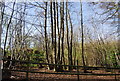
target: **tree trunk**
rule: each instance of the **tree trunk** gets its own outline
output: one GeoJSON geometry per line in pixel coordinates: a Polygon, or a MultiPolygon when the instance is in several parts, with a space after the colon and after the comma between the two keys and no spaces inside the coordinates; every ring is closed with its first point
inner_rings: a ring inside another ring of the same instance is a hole
{"type": "MultiPolygon", "coordinates": [[[[67,35],[67,41],[68,53],[68,64],[71,65],[70,58],[70,52],[69,39],[69,34],[68,21],[68,2],[66,2],[66,23],[67,35]]],[[[70,65],[68,69],[71,70],[71,69],[70,65]]]]}
{"type": "MultiPolygon", "coordinates": [[[[64,63],[65,65],[64,52],[64,2],[59,4],[61,5],[61,8],[60,13],[61,11],[60,15],[61,13],[60,17],[61,15],[61,35],[62,33],[61,40],[61,46],[62,50],[61,54],[62,52],[61,57],[61,63],[60,64],[64,63]]],[[[61,69],[63,69],[62,67],[61,69]]]]}
{"type": "MultiPolygon", "coordinates": [[[[85,62],[84,51],[84,35],[83,22],[83,17],[82,6],[82,2],[80,2],[81,12],[81,27],[82,37],[81,41],[82,41],[81,47],[82,45],[82,58],[83,66],[85,67],[86,66],[85,62]]],[[[86,68],[84,68],[84,72],[86,72],[86,68]]]]}
{"type": "MultiPolygon", "coordinates": [[[[60,44],[61,32],[61,26],[59,29],[59,12],[58,7],[58,3],[57,1],[56,6],[57,10],[56,8],[57,14],[57,22],[58,34],[58,51],[57,60],[57,64],[60,64],[60,55],[61,57],[60,52],[60,44]]],[[[57,71],[62,71],[61,66],[57,66],[57,71]]]]}
{"type": "Polygon", "coordinates": [[[57,61],[59,65],[60,63],[60,44],[61,32],[61,27],[59,30],[59,20],[58,7],[58,2],[56,8],[57,6],[57,22],[58,34],[58,52],[57,61]]]}
{"type": "MultiPolygon", "coordinates": [[[[73,65],[76,65],[76,54],[77,56],[76,47],[76,43],[74,43],[74,55],[73,59],[74,57],[74,61],[73,65]]],[[[76,67],[72,67],[75,69],[76,69],[76,67]]]]}
{"type": "MultiPolygon", "coordinates": [[[[2,36],[1,37],[2,33],[2,27],[3,21],[3,17],[4,13],[3,15],[5,7],[4,4],[4,2],[1,2],[0,5],[0,12],[1,10],[0,15],[0,69],[3,69],[3,60],[2,62],[3,55],[1,46],[2,36]]],[[[1,70],[0,72],[2,72],[1,70]]],[[[2,78],[1,76],[0,78],[2,78]]]]}
{"type": "Polygon", "coordinates": [[[45,2],[45,7],[46,5],[45,12],[45,28],[44,26],[45,34],[45,49],[46,47],[45,51],[46,49],[46,55],[47,63],[49,63],[48,50],[48,44],[47,31],[47,2],[45,2]]]}
{"type": "MultiPolygon", "coordinates": [[[[57,51],[56,48],[56,7],[55,2],[53,2],[54,10],[54,64],[57,64],[57,59],[56,56],[57,58],[56,51],[57,51]]],[[[55,66],[55,71],[57,71],[57,66],[55,66]]]]}
{"type": "MultiPolygon", "coordinates": [[[[53,4],[52,0],[51,0],[50,4],[50,8],[51,18],[51,31],[52,43],[51,48],[52,46],[52,53],[51,58],[53,58],[53,51],[54,47],[53,49],[54,43],[54,31],[53,27],[54,29],[53,24],[53,4]]],[[[53,59],[51,59],[51,63],[53,63],[53,59]]],[[[54,69],[51,65],[50,69],[54,69]]]]}
{"type": "MultiPolygon", "coordinates": [[[[70,48],[70,64],[73,65],[73,61],[72,58],[73,60],[72,53],[72,45],[73,41],[72,43],[73,39],[73,27],[70,15],[70,11],[69,13],[69,18],[71,29],[71,35],[70,48]]],[[[73,69],[71,66],[71,71],[73,69]]]]}
{"type": "Polygon", "coordinates": [[[10,18],[9,23],[7,25],[6,35],[5,38],[4,49],[3,53],[4,57],[6,56],[5,52],[7,40],[8,36],[8,32],[10,25],[12,21],[12,18],[14,13],[15,1],[13,4],[13,8],[10,18]]]}

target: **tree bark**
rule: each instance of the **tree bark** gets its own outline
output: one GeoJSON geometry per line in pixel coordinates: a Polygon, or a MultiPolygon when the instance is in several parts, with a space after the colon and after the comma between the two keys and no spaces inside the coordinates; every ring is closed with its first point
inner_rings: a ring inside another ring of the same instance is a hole
{"type": "MultiPolygon", "coordinates": [[[[56,56],[57,58],[56,51],[57,51],[56,48],[56,5],[55,4],[57,3],[53,2],[54,10],[54,61],[55,59],[54,64],[57,64],[57,59],[56,56]]],[[[55,71],[57,71],[57,66],[55,66],[55,71]]]]}
{"type": "MultiPolygon", "coordinates": [[[[68,53],[68,64],[71,65],[71,60],[70,51],[69,38],[69,34],[68,21],[68,2],[66,2],[66,23],[67,35],[67,41],[68,53]]],[[[68,69],[71,70],[72,70],[71,66],[70,65],[68,69]]]]}
{"type": "Polygon", "coordinates": [[[45,2],[45,8],[46,6],[45,11],[45,24],[44,28],[45,32],[45,49],[46,47],[45,51],[46,49],[46,55],[47,63],[49,63],[48,50],[48,44],[47,31],[47,2],[45,2]]]}
{"type": "MultiPolygon", "coordinates": [[[[53,20],[53,4],[52,0],[51,0],[50,5],[50,11],[51,15],[50,13],[51,17],[51,32],[52,42],[51,46],[52,48],[52,52],[51,59],[52,57],[51,62],[52,64],[54,59],[53,58],[54,54],[53,56],[54,46],[54,33],[53,20]]],[[[50,69],[55,69],[52,67],[50,67],[50,69]]]]}
{"type": "MultiPolygon", "coordinates": [[[[62,48],[61,56],[61,60],[60,64],[63,64],[61,63],[65,64],[64,53],[64,2],[60,3],[61,7],[60,6],[61,9],[60,10],[61,22],[61,35],[62,33],[61,40],[61,50],[62,48]]],[[[63,69],[62,67],[61,69],[63,69]]]]}
{"type": "Polygon", "coordinates": [[[13,6],[12,13],[11,14],[9,22],[7,25],[6,34],[5,38],[4,49],[3,53],[4,57],[6,56],[5,52],[7,40],[8,36],[8,32],[10,25],[12,21],[12,19],[14,12],[15,3],[14,1],[13,6]]]}
{"type": "MultiPolygon", "coordinates": [[[[0,3],[0,9],[1,9],[1,12],[0,12],[0,69],[3,69],[3,61],[2,61],[2,58],[3,58],[3,53],[2,54],[1,41],[2,41],[2,36],[1,35],[2,35],[2,24],[3,24],[3,16],[5,15],[3,13],[4,13],[4,9],[5,9],[4,2],[2,2],[0,3]]],[[[0,72],[2,72],[1,70],[0,72]]],[[[0,78],[2,78],[1,76],[0,78]]],[[[0,74],[1,74],[1,73],[0,74]]]]}
{"type": "MultiPolygon", "coordinates": [[[[57,22],[58,34],[58,52],[57,61],[59,65],[60,63],[60,44],[61,32],[61,28],[59,28],[59,16],[58,12],[59,14],[58,9],[58,2],[56,6],[57,10],[57,22]]],[[[58,65],[58,67],[59,67],[59,66],[58,65]]]]}
{"type": "MultiPolygon", "coordinates": [[[[71,29],[71,34],[70,47],[70,65],[73,65],[73,58],[72,51],[72,47],[73,41],[72,43],[73,39],[73,27],[71,19],[70,12],[68,12],[69,14],[69,18],[71,29]]],[[[71,66],[71,71],[73,69],[71,66]]]]}
{"type": "MultiPolygon", "coordinates": [[[[57,13],[56,11],[57,15],[56,13],[57,17],[56,19],[57,23],[56,21],[58,32],[58,49],[57,52],[58,50],[57,59],[57,64],[60,64],[60,44],[61,32],[61,28],[59,28],[59,11],[58,2],[56,2],[56,9],[57,13]]],[[[60,71],[60,67],[62,66],[57,66],[57,71],[60,71]]]]}
{"type": "MultiPolygon", "coordinates": [[[[82,6],[82,2],[80,2],[81,12],[81,27],[82,37],[81,41],[82,41],[81,45],[82,49],[82,62],[84,67],[86,66],[85,62],[84,51],[84,35],[83,22],[83,17],[82,6]]],[[[84,68],[84,73],[85,71],[86,73],[86,68],[84,68]]]]}

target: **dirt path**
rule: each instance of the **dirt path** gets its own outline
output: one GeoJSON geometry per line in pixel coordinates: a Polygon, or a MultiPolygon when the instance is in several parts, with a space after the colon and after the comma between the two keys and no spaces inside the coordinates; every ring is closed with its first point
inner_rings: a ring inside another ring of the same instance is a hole
{"type": "MultiPolygon", "coordinates": [[[[45,74],[33,73],[29,73],[29,81],[78,81],[78,80],[77,77],[78,79],[77,75],[67,75],[53,74],[45,74]]],[[[120,75],[118,76],[117,74],[116,79],[117,80],[115,80],[115,76],[102,76],[88,75],[79,75],[80,79],[79,81],[116,81],[120,81],[120,75]]],[[[26,73],[24,72],[12,72],[12,77],[13,75],[12,79],[8,79],[10,80],[7,79],[2,80],[4,81],[25,81],[26,75],[26,73]]],[[[115,72],[107,72],[103,70],[93,70],[95,71],[90,70],[89,69],[90,73],[92,71],[92,73],[98,73],[96,74],[100,73],[104,74],[109,73],[111,74],[115,72]]],[[[34,71],[41,72],[55,72],[53,70],[39,69],[34,69],[34,71]]],[[[76,72],[74,71],[70,72],[72,73],[76,72]]],[[[82,72],[82,71],[83,70],[79,71],[82,72]]],[[[118,72],[115,73],[118,74],[118,72]]]]}

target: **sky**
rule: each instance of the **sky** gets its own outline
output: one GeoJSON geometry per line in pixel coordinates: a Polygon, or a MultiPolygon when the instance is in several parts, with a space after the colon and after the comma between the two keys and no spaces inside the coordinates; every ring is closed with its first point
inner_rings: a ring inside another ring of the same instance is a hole
{"type": "MultiPolygon", "coordinates": [[[[104,12],[103,9],[101,9],[97,6],[90,5],[89,3],[85,2],[81,3],[83,4],[83,18],[84,24],[83,22],[85,29],[84,27],[85,31],[85,32],[89,32],[87,31],[89,30],[91,34],[92,35],[93,35],[93,39],[96,39],[96,36],[94,36],[96,34],[92,31],[94,31],[94,25],[96,28],[97,26],[96,31],[100,36],[104,38],[105,37],[111,33],[116,31],[116,29],[115,25],[108,24],[109,21],[105,22],[106,23],[101,24],[102,19],[106,17],[106,15],[101,16],[94,13],[96,13],[96,12],[100,13],[104,12]],[[86,31],[86,28],[89,29],[86,31]],[[90,23],[93,22],[93,24],[90,23]]],[[[81,28],[80,17],[81,19],[80,15],[81,11],[80,13],[80,2],[74,2],[70,3],[72,5],[70,6],[69,7],[69,8],[72,20],[74,31],[72,32],[76,33],[79,32],[80,34],[80,30],[79,29],[81,28]]],[[[36,8],[29,8],[31,9],[26,9],[27,13],[26,14],[30,15],[34,15],[39,14],[39,16],[38,17],[30,16],[26,16],[25,20],[28,22],[30,22],[36,24],[40,24],[38,23],[44,24],[44,18],[40,18],[40,16],[44,14],[44,10],[39,8],[40,9],[36,8]]],[[[30,31],[29,35],[40,34],[40,32],[44,32],[44,31],[41,27],[37,26],[36,27],[32,27],[31,32],[30,31]],[[37,27],[37,31],[36,29],[37,27]]],[[[6,8],[6,12],[7,14],[11,14],[11,11],[12,5],[9,4],[11,3],[7,3],[7,6],[9,6],[9,8],[6,8]]],[[[28,23],[26,23],[26,31],[27,33],[30,28],[32,26],[28,23]]],[[[49,20],[48,22],[48,30],[46,31],[50,32],[49,28],[50,24],[49,26],[49,20]]],[[[4,33],[2,36],[3,38],[2,38],[4,42],[4,33]]],[[[114,36],[116,36],[115,34],[114,36]]]]}

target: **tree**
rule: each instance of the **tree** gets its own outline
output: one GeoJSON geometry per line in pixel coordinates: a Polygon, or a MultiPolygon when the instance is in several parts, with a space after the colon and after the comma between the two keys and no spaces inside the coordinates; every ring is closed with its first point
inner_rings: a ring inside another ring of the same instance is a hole
{"type": "MultiPolygon", "coordinates": [[[[50,5],[50,10],[51,22],[51,32],[52,42],[51,46],[52,50],[52,54],[54,50],[54,28],[53,23],[54,25],[53,20],[53,4],[52,0],[51,0],[50,5]]],[[[53,53],[51,56],[52,59],[50,60],[54,60],[53,57],[53,53]]],[[[52,67],[51,69],[53,69],[52,67]]],[[[53,64],[53,61],[52,62],[53,64]]]]}
{"type": "MultiPolygon", "coordinates": [[[[56,5],[57,11],[57,23],[58,35],[58,52],[57,61],[59,65],[60,63],[60,44],[61,32],[61,28],[59,28],[59,14],[58,7],[59,9],[58,5],[59,6],[57,1],[56,5]]],[[[59,67],[59,66],[58,65],[58,67],[59,67]]]]}
{"type": "MultiPolygon", "coordinates": [[[[0,47],[1,50],[1,39],[2,37],[1,38],[2,32],[2,28],[3,22],[4,10],[5,9],[4,2],[0,2],[0,47]]],[[[0,49],[0,54],[1,53],[2,49],[1,51],[0,49]]]]}
{"type": "Polygon", "coordinates": [[[44,28],[45,34],[45,45],[46,55],[47,63],[49,63],[48,50],[48,44],[47,39],[48,41],[47,34],[47,2],[45,2],[45,24],[44,28]]]}
{"type": "MultiPolygon", "coordinates": [[[[116,23],[119,23],[119,17],[120,19],[119,14],[119,8],[120,2],[105,2],[97,3],[93,2],[93,5],[98,5],[98,9],[99,8],[105,11],[101,12],[97,12],[95,13],[101,16],[105,16],[104,17],[101,21],[102,21],[102,24],[108,21],[109,21],[111,25],[116,25],[116,23]]],[[[118,34],[118,43],[115,43],[118,45],[117,50],[116,50],[118,54],[120,53],[119,50],[120,46],[119,48],[120,44],[119,46],[119,24],[117,24],[116,28],[117,26],[117,31],[114,32],[117,34],[118,34]]],[[[116,55],[116,59],[118,56],[119,55],[116,55]]],[[[104,55],[106,56],[108,55],[104,55]]],[[[108,57],[106,57],[106,58],[107,58],[108,57]]],[[[118,62],[119,64],[119,61],[118,62]]]]}
{"type": "Polygon", "coordinates": [[[61,22],[61,35],[62,33],[61,40],[61,47],[62,51],[61,54],[62,52],[61,57],[61,64],[64,63],[65,65],[64,52],[64,2],[60,3],[61,7],[60,6],[61,9],[60,10],[61,22]]]}
{"type": "MultiPolygon", "coordinates": [[[[0,2],[0,68],[3,69],[3,62],[1,61],[3,57],[1,45],[1,44],[2,39],[1,41],[2,37],[1,34],[2,36],[2,31],[3,19],[4,13],[3,15],[5,7],[4,6],[4,2],[0,2]]],[[[2,71],[1,70],[1,72],[2,72],[2,71]]]]}
{"type": "Polygon", "coordinates": [[[7,39],[8,37],[8,32],[10,25],[12,21],[13,15],[14,14],[15,2],[13,4],[13,9],[11,14],[10,19],[7,25],[7,27],[6,31],[7,29],[6,33],[4,46],[4,52],[3,50],[4,58],[6,56],[5,52],[7,39]]]}
{"type": "Polygon", "coordinates": [[[112,25],[113,23],[114,22],[115,24],[118,17],[118,13],[117,15],[119,9],[118,4],[119,3],[113,2],[102,2],[100,3],[96,2],[92,2],[92,5],[98,5],[98,8],[100,8],[104,10],[101,14],[101,12],[95,12],[99,15],[106,15],[104,14],[108,15],[102,19],[102,23],[104,23],[108,20],[110,19],[114,19],[115,21],[111,21],[112,25]]]}
{"type": "MultiPolygon", "coordinates": [[[[84,35],[83,22],[83,17],[82,6],[82,2],[80,2],[81,12],[81,31],[82,35],[81,39],[82,43],[81,42],[82,52],[82,58],[83,66],[85,67],[86,66],[85,62],[84,51],[84,35]]],[[[84,68],[84,72],[87,72],[86,69],[87,68],[84,68]]]]}
{"type": "MultiPolygon", "coordinates": [[[[56,5],[55,4],[57,3],[53,2],[54,10],[54,61],[55,59],[54,63],[57,64],[57,56],[56,43],[56,5]]],[[[55,71],[57,71],[57,66],[55,66],[55,71]]]]}
{"type": "MultiPolygon", "coordinates": [[[[69,38],[69,34],[68,21],[68,2],[66,2],[66,23],[67,35],[67,41],[68,53],[68,64],[71,65],[70,56],[70,51],[69,38]]],[[[69,67],[69,70],[71,70],[71,67],[69,67]]]]}
{"type": "MultiPolygon", "coordinates": [[[[72,56],[73,48],[72,50],[73,46],[73,27],[71,19],[70,12],[68,12],[69,14],[69,18],[71,29],[71,34],[70,47],[70,65],[73,65],[73,54],[72,56]]],[[[72,68],[71,67],[71,69],[72,69],[72,68]]]]}
{"type": "MultiPolygon", "coordinates": [[[[120,24],[118,24],[118,30],[117,28],[118,36],[118,54],[120,54],[120,24]]],[[[118,23],[120,23],[120,9],[118,11],[118,23]]],[[[120,3],[119,1],[118,4],[118,8],[120,8],[120,3]]]]}

